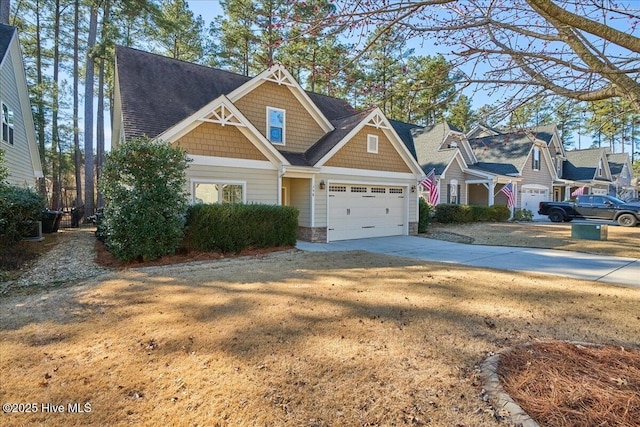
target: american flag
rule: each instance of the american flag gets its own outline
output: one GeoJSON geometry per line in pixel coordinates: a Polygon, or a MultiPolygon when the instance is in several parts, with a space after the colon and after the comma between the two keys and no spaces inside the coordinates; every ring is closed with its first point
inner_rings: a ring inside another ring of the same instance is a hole
{"type": "Polygon", "coordinates": [[[582,195],[584,194],[587,187],[585,186],[581,186],[583,187],[578,188],[571,193],[571,196],[574,197],[579,196],[577,195],[582,195]]]}
{"type": "Polygon", "coordinates": [[[502,192],[506,195],[507,199],[507,206],[510,210],[515,204],[515,195],[513,189],[512,183],[510,182],[504,186],[503,187],[500,191],[501,192],[502,192]]]}
{"type": "Polygon", "coordinates": [[[429,198],[428,203],[435,206],[437,203],[439,198],[438,187],[435,175],[435,168],[428,173],[426,177],[421,183],[421,184],[425,190],[429,191],[429,198]]]}

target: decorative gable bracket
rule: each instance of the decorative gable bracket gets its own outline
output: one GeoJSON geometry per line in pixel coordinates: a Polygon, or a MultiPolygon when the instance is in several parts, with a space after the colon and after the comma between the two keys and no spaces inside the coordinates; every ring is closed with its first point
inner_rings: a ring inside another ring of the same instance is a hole
{"type": "Polygon", "coordinates": [[[377,112],[371,119],[370,121],[365,124],[368,126],[372,126],[376,128],[377,129],[389,129],[385,122],[384,118],[379,114],[377,112]]]}
{"type": "Polygon", "coordinates": [[[276,83],[279,85],[292,86],[296,86],[295,82],[291,82],[289,75],[279,66],[274,67],[272,72],[264,76],[264,80],[276,83]]]}
{"type": "Polygon", "coordinates": [[[247,127],[223,104],[216,108],[206,117],[198,119],[199,121],[218,124],[223,125],[221,126],[230,125],[240,127],[247,127]]]}

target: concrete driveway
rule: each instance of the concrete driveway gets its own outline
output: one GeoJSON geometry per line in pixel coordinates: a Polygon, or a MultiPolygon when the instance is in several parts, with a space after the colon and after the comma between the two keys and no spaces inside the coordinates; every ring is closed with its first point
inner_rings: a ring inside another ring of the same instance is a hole
{"type": "Polygon", "coordinates": [[[352,240],[327,243],[318,243],[298,242],[296,248],[307,251],[345,251],[362,250],[382,254],[440,262],[453,263],[504,270],[540,273],[595,281],[627,286],[640,287],[640,259],[600,256],[575,252],[544,249],[515,247],[470,245],[449,242],[413,236],[394,236],[388,237],[352,240]]]}

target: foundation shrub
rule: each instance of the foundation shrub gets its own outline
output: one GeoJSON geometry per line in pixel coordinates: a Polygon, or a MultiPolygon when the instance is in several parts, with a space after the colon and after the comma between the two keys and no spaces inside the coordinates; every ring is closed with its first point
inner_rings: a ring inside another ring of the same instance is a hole
{"type": "Polygon", "coordinates": [[[152,260],[162,256],[175,253],[183,237],[187,200],[185,172],[188,164],[188,158],[183,150],[161,141],[152,141],[147,138],[137,138],[120,144],[108,154],[99,184],[104,195],[105,205],[100,222],[100,236],[104,241],[107,249],[120,261],[143,260],[152,260]]]}
{"type": "Polygon", "coordinates": [[[183,244],[188,250],[203,251],[238,252],[248,247],[262,248],[295,245],[298,225],[298,211],[295,207],[254,204],[250,205],[238,204],[199,204],[189,207],[187,214],[187,220],[185,238],[183,244]]]}
{"type": "Polygon", "coordinates": [[[435,220],[443,224],[453,223],[462,224],[466,223],[486,221],[499,222],[507,221],[510,216],[510,209],[502,205],[486,206],[468,205],[446,204],[436,205],[435,220]]]}
{"type": "Polygon", "coordinates": [[[421,197],[419,199],[419,203],[418,210],[419,208],[418,229],[418,233],[425,233],[431,220],[432,210],[431,206],[428,204],[426,200],[421,197]]]}
{"type": "Polygon", "coordinates": [[[507,221],[511,215],[511,210],[507,206],[503,205],[494,205],[485,208],[488,210],[488,221],[501,222],[507,221]]]}

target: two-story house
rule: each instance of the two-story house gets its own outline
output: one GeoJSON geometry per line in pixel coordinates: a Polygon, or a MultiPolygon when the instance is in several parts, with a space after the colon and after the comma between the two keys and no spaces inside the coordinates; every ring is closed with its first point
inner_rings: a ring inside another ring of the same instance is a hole
{"type": "Polygon", "coordinates": [[[9,172],[7,181],[11,184],[35,187],[37,179],[43,176],[41,163],[38,150],[25,73],[22,54],[18,38],[17,30],[11,26],[0,24],[0,114],[1,118],[0,141],[0,149],[4,151],[5,165],[9,172]]]}
{"type": "Polygon", "coordinates": [[[296,206],[299,211],[299,238],[312,241],[326,241],[417,233],[418,184],[424,176],[422,169],[379,108],[356,112],[346,101],[305,91],[283,66],[276,64],[254,78],[123,47],[116,47],[116,62],[113,136],[112,145],[131,138],[144,136],[181,146],[192,160],[187,172],[188,188],[192,203],[258,203],[296,206]]]}

